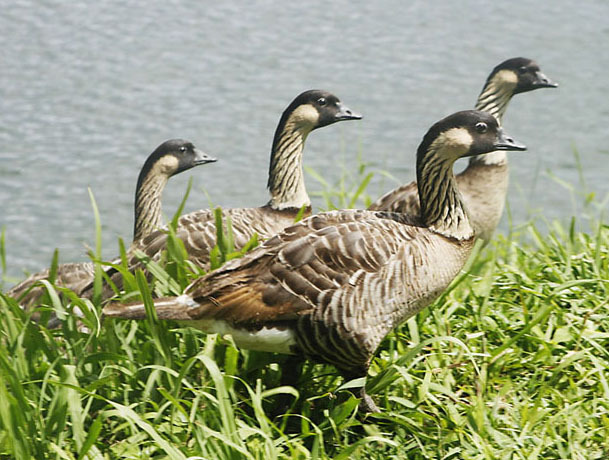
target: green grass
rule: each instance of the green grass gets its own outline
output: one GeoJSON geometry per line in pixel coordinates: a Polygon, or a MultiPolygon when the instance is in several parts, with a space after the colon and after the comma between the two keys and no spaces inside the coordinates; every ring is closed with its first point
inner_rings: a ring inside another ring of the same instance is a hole
{"type": "MultiPolygon", "coordinates": [[[[308,459],[609,459],[609,226],[591,223],[589,232],[578,231],[575,219],[568,227],[553,222],[543,235],[532,222],[511,231],[507,237],[498,235],[490,245],[478,251],[455,283],[438,301],[389,335],[378,351],[368,378],[368,389],[384,412],[361,419],[356,413],[357,401],[331,366],[306,364],[296,388],[279,386],[284,356],[238,350],[229,340],[152,319],[140,322],[99,320],[100,304],[57,293],[49,283],[48,310],[69,311],[76,304],[84,311],[89,334],[79,333],[77,321],[69,313],[60,330],[50,331],[33,323],[12,298],[0,297],[0,458],[95,459],[99,458],[308,459]],[[278,409],[287,400],[291,407],[287,412],[278,409]]],[[[127,297],[140,294],[148,304],[152,292],[159,294],[181,290],[193,275],[176,240],[165,262],[154,267],[158,280],[151,286],[139,272],[127,279],[127,297]]],[[[358,205],[365,199],[365,186],[344,186],[328,196],[328,207],[358,205]]],[[[217,251],[218,264],[234,256],[228,234],[217,251]]],[[[369,180],[365,168],[359,168],[354,182],[369,180]]],[[[0,240],[0,258],[4,260],[4,236],[0,240]]]]}

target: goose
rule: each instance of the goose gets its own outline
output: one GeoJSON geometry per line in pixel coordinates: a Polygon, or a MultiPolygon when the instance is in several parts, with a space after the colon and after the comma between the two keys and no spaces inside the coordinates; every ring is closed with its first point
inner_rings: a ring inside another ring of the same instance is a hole
{"type": "MultiPolygon", "coordinates": [[[[140,172],[137,183],[134,208],[134,242],[162,225],[161,199],[163,190],[169,178],[196,166],[218,161],[194,146],[191,142],[180,139],[172,139],[164,142],[160,145],[149,155],[140,172]]],[[[90,262],[62,264],[58,266],[55,281],[57,285],[69,288],[78,294],[94,279],[95,265],[90,262]]],[[[36,304],[46,290],[41,286],[36,286],[37,282],[48,279],[50,272],[49,268],[32,275],[9,290],[7,295],[18,300],[23,308],[30,308],[36,304]]]]}
{"type": "MultiPolygon", "coordinates": [[[[429,129],[417,151],[417,175],[422,207],[418,216],[383,211],[341,210],[317,214],[289,227],[250,252],[193,281],[180,296],[153,299],[157,317],[162,320],[170,320],[211,333],[231,334],[237,346],[254,350],[289,354],[334,365],[346,379],[364,378],[375,351],[386,334],[437,298],[462,268],[474,245],[474,231],[454,179],[452,168],[455,159],[500,150],[526,150],[523,146],[505,134],[491,114],[478,111],[462,111],[444,118],[429,129]]],[[[106,317],[142,320],[147,317],[143,302],[122,303],[114,302],[106,305],[102,311],[106,317]]],[[[358,391],[361,400],[360,409],[365,412],[379,411],[362,386],[358,391]]]]}
{"type": "MultiPolygon", "coordinates": [[[[507,194],[509,174],[506,152],[497,151],[483,155],[471,157],[467,168],[456,176],[457,185],[470,212],[470,217],[478,237],[485,242],[489,241],[501,218],[507,194]]],[[[530,59],[520,57],[509,59],[496,66],[490,74],[478,98],[476,109],[490,113],[496,117],[500,125],[509,102],[514,95],[542,88],[554,88],[559,85],[542,73],[537,63],[530,59]]],[[[415,181],[388,192],[367,208],[371,210],[380,210],[401,212],[417,215],[419,210],[419,198],[415,181]]]]}
{"type": "MultiPolygon", "coordinates": [[[[235,250],[242,249],[255,233],[260,240],[265,240],[293,224],[300,212],[305,218],[311,214],[311,202],[306,190],[302,162],[303,151],[306,139],[311,131],[340,121],[362,119],[361,115],[348,108],[334,95],[324,90],[308,90],[297,96],[288,106],[282,114],[273,139],[267,187],[270,193],[270,200],[264,206],[251,208],[230,208],[222,210],[224,225],[228,217],[231,219],[235,250]]],[[[204,209],[181,216],[177,221],[176,235],[183,241],[189,260],[199,267],[207,271],[210,267],[210,252],[216,244],[216,225],[213,209],[204,209]]],[[[133,245],[129,254],[129,270],[134,271],[138,268],[145,269],[145,264],[134,254],[139,250],[152,260],[158,260],[165,247],[168,235],[164,229],[150,233],[133,245]]],[[[114,272],[111,279],[119,289],[122,285],[122,277],[118,272],[114,272]]],[[[115,293],[106,285],[103,297],[110,297],[115,293]]],[[[84,294],[88,295],[91,290],[90,286],[84,294]]]]}

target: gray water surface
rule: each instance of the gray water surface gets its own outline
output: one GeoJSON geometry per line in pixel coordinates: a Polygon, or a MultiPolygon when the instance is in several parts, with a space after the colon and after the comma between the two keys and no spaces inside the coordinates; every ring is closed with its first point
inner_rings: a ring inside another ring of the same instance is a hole
{"type": "MultiPolygon", "coordinates": [[[[560,83],[558,90],[542,90],[514,97],[504,122],[507,131],[530,147],[528,152],[512,154],[510,203],[515,224],[526,221],[533,207],[549,218],[569,218],[575,211],[568,191],[545,171],[581,189],[573,149],[579,150],[587,187],[601,197],[609,193],[607,144],[609,72],[609,1],[593,0],[576,4],[565,0],[500,2],[468,0],[444,2],[386,0],[374,2],[340,0],[297,2],[122,1],[66,2],[23,0],[3,5],[0,17],[1,59],[0,78],[0,227],[5,227],[8,273],[16,281],[24,272],[48,267],[54,247],[60,249],[61,262],[86,260],[84,245],[94,246],[94,220],[87,188],[92,190],[102,215],[104,256],[117,254],[117,236],[131,240],[134,189],[138,172],[147,155],[164,140],[175,137],[187,138],[220,160],[172,178],[164,195],[164,213],[173,214],[191,176],[195,183],[185,211],[209,206],[209,199],[221,206],[258,206],[268,200],[265,188],[271,139],[283,108],[301,91],[315,87],[332,91],[353,109],[363,113],[364,121],[340,123],[311,133],[306,146],[305,163],[333,182],[340,176],[342,167],[354,171],[358,154],[375,169],[385,169],[404,183],[414,179],[414,151],[428,127],[444,115],[472,107],[491,68],[508,57],[523,56],[536,59],[546,74],[560,83]]],[[[376,196],[398,184],[379,175],[368,189],[376,196]]],[[[309,192],[320,188],[312,177],[308,177],[309,192]]]]}

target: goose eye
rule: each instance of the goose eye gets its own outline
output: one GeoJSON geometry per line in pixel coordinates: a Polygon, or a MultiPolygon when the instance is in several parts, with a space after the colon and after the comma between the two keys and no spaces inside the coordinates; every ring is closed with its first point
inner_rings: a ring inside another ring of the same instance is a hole
{"type": "Polygon", "coordinates": [[[323,97],[322,97],[318,99],[317,102],[320,106],[325,106],[327,102],[325,98],[323,97]]]}
{"type": "Polygon", "coordinates": [[[488,128],[487,124],[483,122],[478,122],[475,126],[476,131],[481,134],[486,132],[488,128]]]}
{"type": "Polygon", "coordinates": [[[187,151],[187,147],[185,146],[181,146],[179,149],[179,150],[181,153],[185,153],[187,151]]]}
{"type": "Polygon", "coordinates": [[[528,70],[526,66],[523,66],[518,69],[519,74],[525,74],[527,71],[528,70]]]}

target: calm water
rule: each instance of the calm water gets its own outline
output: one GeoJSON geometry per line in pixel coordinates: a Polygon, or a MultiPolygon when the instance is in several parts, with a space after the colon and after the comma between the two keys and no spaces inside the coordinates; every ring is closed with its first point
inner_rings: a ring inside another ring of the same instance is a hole
{"type": "MultiPolygon", "coordinates": [[[[587,1],[575,8],[567,1],[486,2],[482,1],[438,2],[392,0],[375,2],[347,1],[269,2],[142,1],[60,2],[25,0],[3,5],[0,20],[2,58],[0,72],[0,226],[6,229],[8,274],[13,278],[48,265],[54,248],[60,248],[61,261],[85,260],[84,245],[94,245],[94,220],[86,187],[91,187],[99,206],[104,228],[104,253],[108,258],[116,253],[116,237],[131,238],[133,195],[138,171],[145,158],[163,139],[185,137],[220,159],[218,163],[196,169],[171,180],[164,196],[164,209],[169,216],[175,210],[191,175],[195,185],[186,210],[208,207],[209,199],[222,206],[256,206],[268,200],[265,188],[270,144],[280,113],[299,92],[312,88],[329,89],[366,118],[360,122],[347,122],[314,132],[308,139],[305,162],[331,180],[338,178],[341,166],[353,171],[357,152],[376,168],[384,168],[405,182],[414,178],[414,150],[428,126],[453,111],[471,108],[489,71],[501,60],[520,55],[536,59],[547,75],[561,83],[559,90],[542,90],[514,98],[504,122],[509,133],[529,146],[529,152],[512,154],[511,205],[516,223],[524,221],[533,209],[551,218],[572,216],[574,210],[568,191],[547,174],[578,185],[573,149],[580,150],[587,187],[601,197],[609,193],[607,143],[609,77],[609,1],[587,1]]],[[[369,190],[373,196],[396,185],[379,177],[369,190]]],[[[310,176],[309,191],[320,188],[310,176]]]]}

